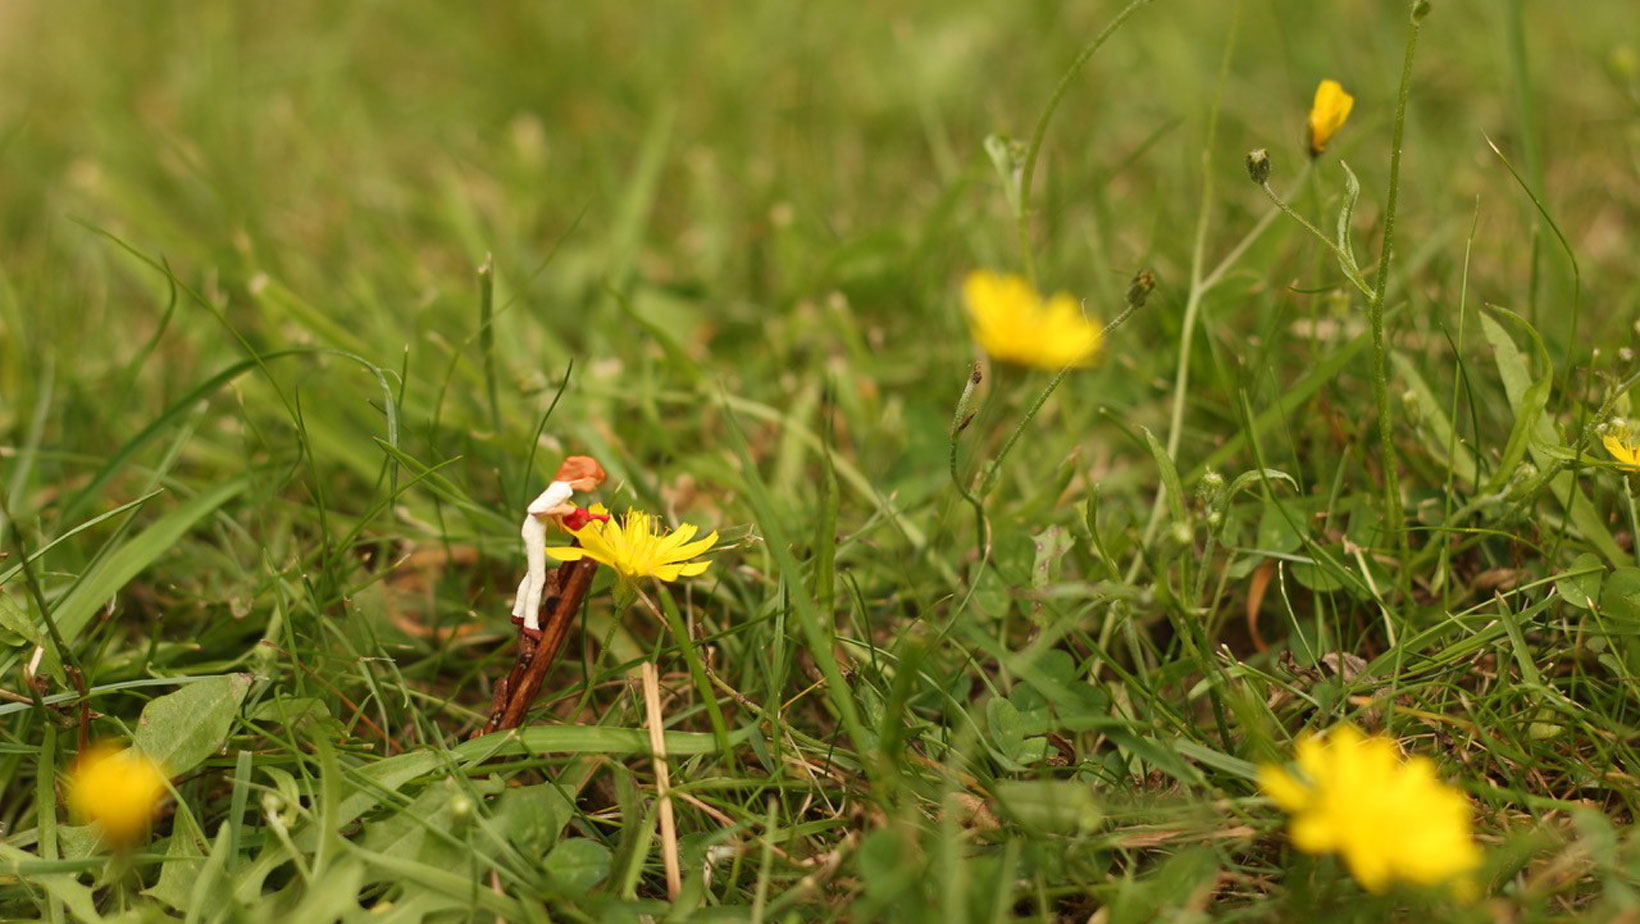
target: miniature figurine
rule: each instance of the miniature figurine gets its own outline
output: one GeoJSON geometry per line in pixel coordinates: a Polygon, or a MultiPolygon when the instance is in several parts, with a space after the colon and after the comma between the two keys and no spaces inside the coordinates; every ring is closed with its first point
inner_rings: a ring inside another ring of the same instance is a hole
{"type": "Polygon", "coordinates": [[[512,612],[514,621],[522,623],[526,632],[537,635],[540,631],[538,614],[546,580],[545,557],[546,534],[545,521],[552,519],[562,524],[564,517],[580,513],[580,508],[568,502],[574,493],[594,491],[605,479],[606,473],[597,461],[588,456],[569,456],[560,466],[553,481],[528,507],[521,531],[524,544],[528,570],[519,587],[512,612]]]}

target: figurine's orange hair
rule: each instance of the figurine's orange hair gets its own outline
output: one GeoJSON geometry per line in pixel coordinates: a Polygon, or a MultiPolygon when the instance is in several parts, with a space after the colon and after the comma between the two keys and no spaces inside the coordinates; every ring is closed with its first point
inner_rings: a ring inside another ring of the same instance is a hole
{"type": "Polygon", "coordinates": [[[568,456],[561,465],[553,480],[561,482],[572,482],[584,479],[590,479],[597,483],[602,483],[606,478],[606,472],[596,460],[590,456],[568,456]]]}

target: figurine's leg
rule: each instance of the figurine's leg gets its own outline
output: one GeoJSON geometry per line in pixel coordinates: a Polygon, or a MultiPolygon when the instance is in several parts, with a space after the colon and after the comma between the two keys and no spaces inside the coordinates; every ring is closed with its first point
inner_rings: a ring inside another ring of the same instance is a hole
{"type": "Polygon", "coordinates": [[[528,515],[522,525],[521,534],[524,542],[528,571],[515,603],[514,616],[522,618],[525,628],[532,631],[539,631],[539,609],[546,576],[545,561],[545,526],[536,516],[528,515]]]}
{"type": "Polygon", "coordinates": [[[528,595],[530,583],[530,577],[527,573],[520,583],[512,610],[512,615],[515,620],[522,620],[525,609],[524,604],[528,595]]]}

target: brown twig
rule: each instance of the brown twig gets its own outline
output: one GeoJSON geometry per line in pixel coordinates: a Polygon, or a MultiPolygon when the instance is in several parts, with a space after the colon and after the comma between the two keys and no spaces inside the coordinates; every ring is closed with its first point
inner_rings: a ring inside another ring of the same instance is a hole
{"type": "MultiPolygon", "coordinates": [[[[540,636],[526,631],[521,624],[519,628],[515,662],[508,676],[496,685],[489,720],[475,735],[488,733],[497,729],[513,696],[533,658],[540,636]]],[[[559,595],[559,572],[555,570],[548,573],[538,617],[542,613],[548,614],[549,619],[556,606],[559,595]]]]}
{"type": "Polygon", "coordinates": [[[545,621],[538,641],[529,639],[526,633],[520,630],[520,656],[509,677],[498,691],[490,720],[479,734],[520,727],[534,703],[547,673],[560,651],[596,573],[597,563],[588,558],[561,565],[557,573],[559,592],[555,599],[550,599],[551,609],[545,621]],[[533,641],[533,648],[525,659],[526,649],[533,641]]]}

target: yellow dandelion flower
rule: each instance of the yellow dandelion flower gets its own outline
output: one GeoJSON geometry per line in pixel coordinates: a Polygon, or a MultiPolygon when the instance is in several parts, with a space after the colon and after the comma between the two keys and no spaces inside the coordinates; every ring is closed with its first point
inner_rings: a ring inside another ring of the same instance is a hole
{"type": "Polygon", "coordinates": [[[1602,437],[1602,442],[1607,450],[1624,468],[1635,471],[1640,471],[1640,436],[1632,425],[1624,420],[1613,420],[1602,437]]]}
{"type": "MultiPolygon", "coordinates": [[[[715,531],[700,539],[692,541],[698,530],[695,526],[686,523],[673,532],[664,532],[655,516],[630,509],[618,522],[612,519],[592,519],[573,533],[580,543],[580,547],[548,547],[545,552],[554,559],[567,562],[588,558],[614,569],[624,582],[651,576],[667,582],[704,573],[711,562],[691,559],[711,549],[719,537],[715,531]]],[[[589,509],[596,514],[606,513],[601,504],[589,509]]]]}
{"type": "Polygon", "coordinates": [[[1339,853],[1356,879],[1370,892],[1382,892],[1394,881],[1426,886],[1448,884],[1464,895],[1474,888],[1469,876],[1482,859],[1471,834],[1471,807],[1462,793],[1438,780],[1433,762],[1424,757],[1403,758],[1394,742],[1384,736],[1365,736],[1351,725],[1341,725],[1322,737],[1304,737],[1297,743],[1296,774],[1273,764],[1259,768],[1259,785],[1276,804],[1291,815],[1290,834],[1294,847],[1311,854],[1339,853]]]}
{"type": "Polygon", "coordinates": [[[1323,153],[1328,142],[1344,125],[1353,107],[1354,98],[1346,92],[1337,81],[1327,79],[1321,81],[1317,89],[1308,119],[1310,152],[1313,158],[1323,153]]]}
{"type": "Polygon", "coordinates": [[[89,748],[79,756],[70,772],[67,790],[67,803],[74,816],[99,828],[110,842],[122,846],[134,844],[145,836],[154,815],[167,794],[167,778],[160,766],[151,758],[138,750],[101,744],[89,748]]]}
{"type": "Polygon", "coordinates": [[[1076,299],[1062,292],[1044,300],[1024,278],[978,270],[970,274],[964,282],[963,291],[973,338],[989,355],[998,361],[1058,370],[1067,366],[1089,367],[1102,342],[1102,330],[1084,316],[1076,299]]]}

